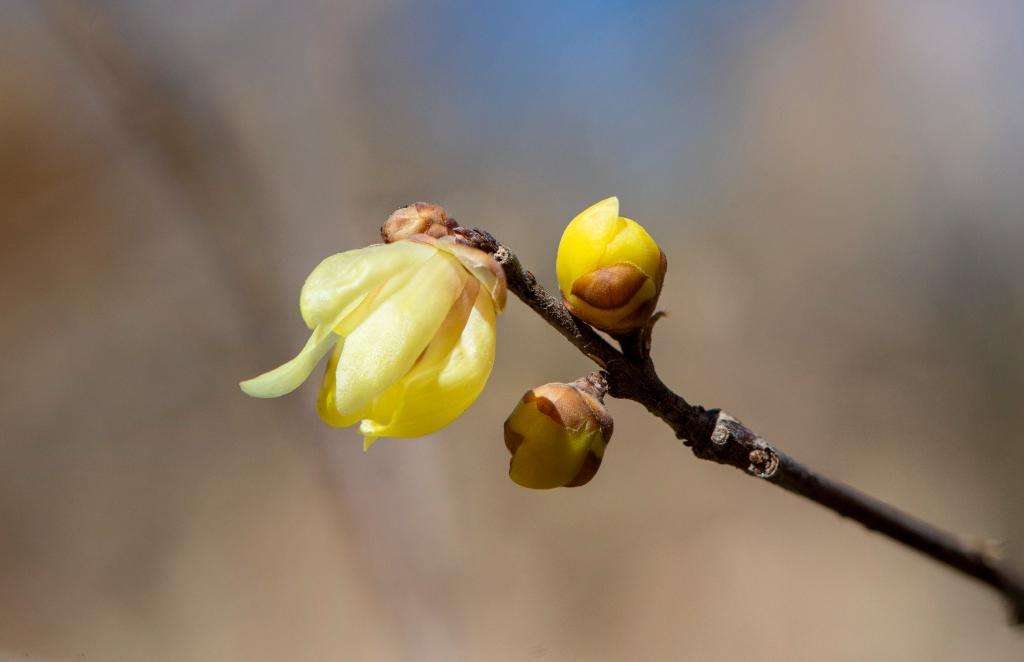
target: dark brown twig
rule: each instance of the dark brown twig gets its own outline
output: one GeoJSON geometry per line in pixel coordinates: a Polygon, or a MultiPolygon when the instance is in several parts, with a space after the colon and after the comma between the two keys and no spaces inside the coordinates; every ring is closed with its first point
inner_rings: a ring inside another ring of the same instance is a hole
{"type": "Polygon", "coordinates": [[[1003,564],[991,544],[974,543],[939,528],[840,482],[822,476],[771,445],[733,417],[719,410],[708,410],[690,403],[667,387],[658,376],[650,356],[651,328],[659,316],[655,315],[644,330],[616,338],[622,348],[622,352],[568,311],[563,304],[537,283],[532,273],[524,269],[514,253],[486,232],[459,228],[459,232],[473,245],[492,254],[504,268],[510,290],[605,371],[611,396],[635,400],[665,422],[698,458],[732,466],[811,500],[980,581],[1002,594],[1010,605],[1012,622],[1024,625],[1024,579],[1003,564]]]}

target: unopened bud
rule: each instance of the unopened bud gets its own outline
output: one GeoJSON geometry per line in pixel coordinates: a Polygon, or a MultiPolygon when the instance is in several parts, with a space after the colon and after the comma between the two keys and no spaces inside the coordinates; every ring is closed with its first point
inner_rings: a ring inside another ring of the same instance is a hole
{"type": "Polygon", "coordinates": [[[381,236],[386,243],[390,243],[411,237],[418,234],[423,234],[438,238],[448,235],[456,226],[454,220],[448,218],[446,211],[442,206],[432,203],[418,202],[396,210],[391,214],[381,229],[381,236]]]}
{"type": "Polygon", "coordinates": [[[630,219],[619,216],[619,200],[612,197],[595,204],[581,213],[566,227],[559,245],[556,264],[557,276],[564,303],[573,314],[597,328],[612,333],[622,333],[642,327],[654,311],[667,267],[667,261],[663,252],[642,226],[630,219]]]}
{"type": "Polygon", "coordinates": [[[581,486],[590,481],[597,472],[612,433],[613,423],[602,401],[603,392],[595,388],[593,382],[583,379],[571,384],[551,383],[535,388],[525,394],[504,424],[505,443],[512,455],[509,472],[510,478],[519,485],[535,489],[581,486]]]}

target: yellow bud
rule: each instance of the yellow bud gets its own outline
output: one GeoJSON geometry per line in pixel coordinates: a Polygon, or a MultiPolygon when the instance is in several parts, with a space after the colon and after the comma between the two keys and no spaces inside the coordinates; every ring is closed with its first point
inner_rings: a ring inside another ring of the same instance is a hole
{"type": "Polygon", "coordinates": [[[559,245],[556,264],[557,276],[564,303],[573,314],[597,328],[612,333],[623,333],[642,327],[654,311],[667,267],[667,261],[663,252],[642,226],[630,219],[619,216],[619,201],[615,196],[594,204],[574,218],[565,229],[559,245]]]}
{"type": "Polygon", "coordinates": [[[603,394],[588,380],[582,379],[571,384],[549,383],[527,392],[504,423],[505,443],[512,455],[509,472],[510,478],[520,486],[536,489],[580,486],[590,481],[598,470],[613,429],[612,420],[601,400],[603,394]]]}

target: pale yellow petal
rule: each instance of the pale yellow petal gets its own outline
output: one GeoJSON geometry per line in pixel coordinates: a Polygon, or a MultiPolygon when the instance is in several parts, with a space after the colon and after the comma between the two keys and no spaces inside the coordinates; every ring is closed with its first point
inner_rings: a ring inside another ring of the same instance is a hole
{"type": "Polygon", "coordinates": [[[334,427],[347,427],[357,423],[361,415],[343,416],[338,412],[335,402],[336,381],[335,376],[339,358],[344,341],[340,340],[335,346],[328,361],[317,401],[317,412],[321,419],[326,423],[334,427]]]}
{"type": "MultiPolygon", "coordinates": [[[[429,343],[465,284],[468,274],[452,256],[435,250],[435,255],[422,264],[415,274],[394,291],[378,296],[373,308],[362,322],[347,335],[341,354],[336,375],[336,406],[342,415],[357,414],[376,397],[406,374],[429,343]]],[[[403,280],[401,275],[388,281],[384,287],[390,290],[393,281],[403,280]]]]}
{"type": "Polygon", "coordinates": [[[241,390],[252,397],[265,398],[279,397],[294,390],[304,382],[320,360],[331,348],[338,338],[329,325],[321,325],[316,328],[304,347],[297,356],[279,367],[252,379],[240,383],[241,390]]]}
{"type": "Polygon", "coordinates": [[[359,297],[378,286],[388,278],[405,269],[414,269],[437,252],[430,247],[416,242],[400,241],[392,244],[379,244],[334,255],[323,260],[308,276],[300,294],[300,311],[305,322],[311,328],[335,316],[346,307],[353,307],[358,304],[359,297]]]}
{"type": "MultiPolygon", "coordinates": [[[[487,296],[476,279],[468,278],[460,296],[454,303],[429,344],[406,375],[375,398],[367,411],[361,430],[366,435],[384,434],[380,431],[390,426],[399,411],[406,405],[408,388],[420,382],[436,383],[436,379],[453,349],[459,340],[479,295],[487,296]]],[[[428,409],[440,394],[427,392],[423,406],[428,409]]]]}
{"type": "Polygon", "coordinates": [[[284,364],[255,378],[240,383],[240,387],[248,396],[264,398],[278,397],[293,391],[305,381],[317,364],[340,339],[337,330],[344,327],[343,322],[348,318],[356,317],[373,299],[376,292],[361,296],[364,306],[355,311],[341,310],[323,324],[318,325],[298,355],[284,364]]]}
{"type": "Polygon", "coordinates": [[[375,400],[359,430],[365,435],[395,437],[417,437],[433,433],[451,423],[473,403],[485,386],[494,361],[496,323],[494,305],[489,293],[477,285],[474,299],[470,299],[468,312],[456,304],[432,344],[409,374],[375,400]]]}

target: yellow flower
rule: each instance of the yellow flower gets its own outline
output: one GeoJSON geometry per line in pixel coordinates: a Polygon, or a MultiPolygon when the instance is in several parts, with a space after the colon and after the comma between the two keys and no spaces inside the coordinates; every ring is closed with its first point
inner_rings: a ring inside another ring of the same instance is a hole
{"type": "Polygon", "coordinates": [[[375,245],[330,256],[315,268],[301,289],[300,304],[301,317],[314,332],[300,353],[282,366],[240,384],[243,391],[253,397],[276,397],[289,393],[305,381],[322,357],[331,352],[317,404],[318,414],[330,425],[341,427],[359,423],[366,449],[379,437],[416,437],[432,433],[453,421],[471,405],[485,385],[494,361],[496,316],[504,306],[506,291],[503,269],[487,253],[465,246],[447,235],[439,238],[419,234],[392,243],[375,245]]]}
{"type": "Polygon", "coordinates": [[[580,486],[590,481],[597,472],[612,434],[613,422],[598,394],[586,380],[580,380],[572,384],[550,383],[536,388],[526,393],[506,421],[504,427],[505,444],[512,455],[509,472],[510,478],[519,485],[535,489],[580,486]]]}
{"type": "Polygon", "coordinates": [[[559,285],[565,304],[572,313],[595,327],[611,333],[621,333],[642,327],[653,311],[659,296],[667,264],[664,254],[642,226],[630,219],[619,216],[619,198],[611,197],[595,204],[578,215],[565,229],[558,248],[556,268],[559,285]]]}

